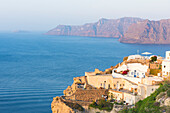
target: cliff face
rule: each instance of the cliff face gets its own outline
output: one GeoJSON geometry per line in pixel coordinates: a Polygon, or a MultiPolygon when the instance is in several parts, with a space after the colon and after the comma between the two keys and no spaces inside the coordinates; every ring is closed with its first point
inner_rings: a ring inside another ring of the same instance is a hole
{"type": "Polygon", "coordinates": [[[141,22],[137,22],[136,24],[132,24],[128,29],[124,35],[124,36],[119,39],[120,42],[127,43],[132,43],[149,44],[170,44],[170,19],[165,20],[155,21],[145,20],[141,22]]]}
{"type": "Polygon", "coordinates": [[[60,25],[55,28],[51,30],[46,33],[48,35],[61,35],[76,36],[80,36],[99,37],[109,37],[120,38],[119,41],[123,43],[130,43],[149,44],[170,44],[170,19],[168,19],[157,21],[144,20],[139,18],[125,17],[126,18],[114,19],[101,19],[97,22],[95,23],[91,23],[80,26],[72,26],[60,25]]]}
{"type": "Polygon", "coordinates": [[[72,26],[60,25],[53,29],[47,32],[46,34],[51,35],[61,35],[78,36],[82,36],[99,37],[112,37],[117,38],[122,37],[125,32],[126,32],[128,28],[131,24],[136,23],[142,21],[142,19],[138,18],[124,17],[126,18],[114,19],[100,19],[98,22],[94,23],[90,23],[80,26],[72,26]]]}
{"type": "Polygon", "coordinates": [[[53,113],[74,113],[74,110],[73,109],[69,107],[63,102],[62,101],[60,97],[55,97],[57,98],[53,98],[53,103],[52,101],[51,108],[53,113]]]}
{"type": "Polygon", "coordinates": [[[86,112],[82,109],[84,108],[79,107],[81,106],[75,103],[72,103],[63,101],[61,97],[55,97],[54,99],[53,97],[53,102],[51,104],[51,109],[53,113],[84,113],[86,112]]]}

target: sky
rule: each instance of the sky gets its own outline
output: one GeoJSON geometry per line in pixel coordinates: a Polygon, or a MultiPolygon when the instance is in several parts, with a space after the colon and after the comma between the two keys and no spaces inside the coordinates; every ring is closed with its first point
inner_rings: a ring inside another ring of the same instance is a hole
{"type": "Polygon", "coordinates": [[[26,30],[31,31],[47,31],[51,29],[56,27],[58,25],[82,25],[86,23],[90,23],[95,22],[102,18],[113,19],[115,19],[123,17],[138,17],[146,19],[155,20],[166,19],[170,18],[170,0],[0,0],[0,31],[26,30]]]}

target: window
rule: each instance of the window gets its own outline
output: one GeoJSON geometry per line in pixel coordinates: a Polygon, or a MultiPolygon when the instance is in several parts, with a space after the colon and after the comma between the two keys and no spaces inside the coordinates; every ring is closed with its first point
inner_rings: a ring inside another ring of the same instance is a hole
{"type": "Polygon", "coordinates": [[[110,84],[108,84],[108,89],[110,89],[110,84]]]}

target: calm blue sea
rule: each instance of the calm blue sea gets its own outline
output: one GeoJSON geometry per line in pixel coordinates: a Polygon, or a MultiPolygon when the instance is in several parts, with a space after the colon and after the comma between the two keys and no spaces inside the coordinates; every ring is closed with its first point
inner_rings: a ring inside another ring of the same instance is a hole
{"type": "Polygon", "coordinates": [[[139,53],[147,51],[155,54],[164,56],[166,50],[170,50],[170,45],[148,45],[126,44],[119,43],[118,39],[108,38],[77,37],[71,36],[49,36],[38,33],[16,34],[18,33],[0,33],[0,113],[51,113],[51,108],[50,104],[55,96],[61,96],[64,89],[66,89],[68,85],[71,85],[73,81],[73,77],[79,76],[83,76],[85,71],[94,71],[95,68],[102,70],[111,66],[113,66],[122,61],[123,57],[132,54],[136,54],[137,50],[141,52],[139,53]]]}

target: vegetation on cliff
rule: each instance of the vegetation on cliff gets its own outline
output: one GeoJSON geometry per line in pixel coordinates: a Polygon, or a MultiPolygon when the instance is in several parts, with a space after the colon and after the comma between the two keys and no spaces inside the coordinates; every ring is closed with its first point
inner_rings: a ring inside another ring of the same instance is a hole
{"type": "Polygon", "coordinates": [[[105,99],[101,99],[97,102],[93,102],[93,103],[89,105],[89,107],[98,108],[100,110],[102,110],[111,111],[113,107],[113,104],[104,100],[105,99]]]}
{"type": "Polygon", "coordinates": [[[168,105],[168,107],[166,106],[160,106],[160,102],[155,101],[157,100],[157,99],[162,97],[163,96],[164,96],[162,92],[169,97],[170,95],[170,82],[164,82],[164,84],[161,84],[159,88],[153,93],[149,96],[143,100],[141,100],[135,104],[135,107],[130,109],[125,109],[119,112],[122,113],[161,113],[163,111],[169,112],[170,108],[168,105]]]}

